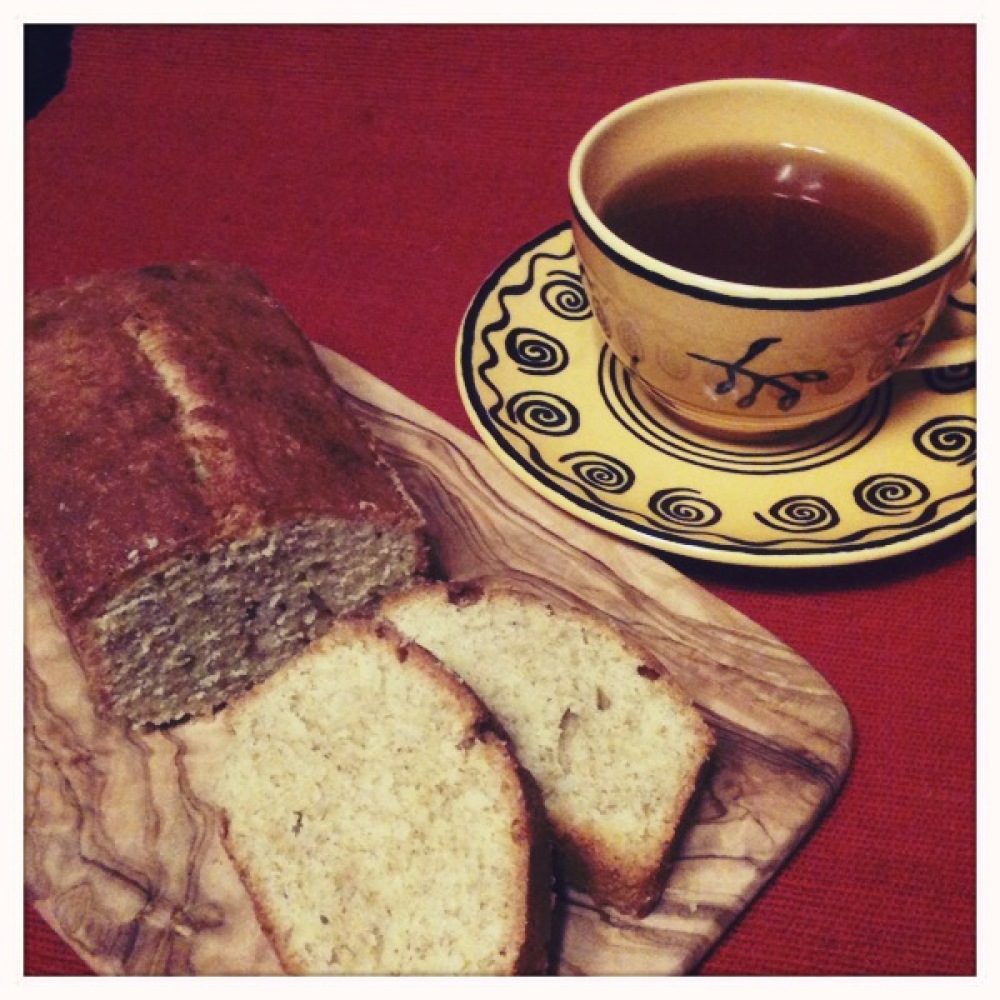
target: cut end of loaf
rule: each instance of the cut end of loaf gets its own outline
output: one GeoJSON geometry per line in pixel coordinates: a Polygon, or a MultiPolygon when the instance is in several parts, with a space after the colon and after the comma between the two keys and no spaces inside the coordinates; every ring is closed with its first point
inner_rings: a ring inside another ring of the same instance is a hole
{"type": "Polygon", "coordinates": [[[549,878],[536,865],[538,852],[547,854],[518,767],[505,740],[490,725],[479,702],[423,649],[401,646],[399,635],[363,622],[342,623],[224,715],[233,735],[216,793],[226,817],[225,842],[287,972],[302,974],[492,975],[539,971],[546,931],[532,899],[543,893],[547,915],[549,878]]]}
{"type": "Polygon", "coordinates": [[[413,576],[423,559],[413,534],[364,522],[351,523],[335,518],[316,518],[261,530],[248,537],[220,541],[198,553],[172,559],[126,588],[96,619],[83,647],[96,650],[103,672],[100,696],[109,713],[138,723],[161,724],[211,712],[259,682],[330,627],[333,621],[413,576]]]}
{"type": "Polygon", "coordinates": [[[252,273],[236,265],[197,260],[98,275],[29,296],[25,312],[25,528],[48,592],[78,651],[99,710],[135,723],[166,723],[213,710],[264,677],[326,628],[331,620],[424,568],[423,518],[347,404],[302,332],[252,273]]]}

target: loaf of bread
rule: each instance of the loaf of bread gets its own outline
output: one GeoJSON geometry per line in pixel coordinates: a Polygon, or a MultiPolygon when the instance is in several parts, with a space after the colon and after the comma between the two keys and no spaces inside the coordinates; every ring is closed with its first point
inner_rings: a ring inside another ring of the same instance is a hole
{"type": "Polygon", "coordinates": [[[657,660],[594,615],[556,606],[496,584],[458,587],[423,582],[387,598],[376,612],[410,639],[428,648],[475,691],[511,735],[519,759],[539,784],[565,879],[590,895],[598,905],[645,916],[661,897],[668,873],[670,846],[714,739],[700,715],[657,660]]]}
{"type": "Polygon", "coordinates": [[[500,975],[544,972],[551,905],[548,834],[537,792],[517,762],[501,729],[468,688],[424,649],[407,644],[389,625],[343,620],[218,718],[232,733],[216,789],[217,804],[223,812],[224,841],[286,972],[298,974],[500,975]]]}
{"type": "Polygon", "coordinates": [[[195,262],[102,275],[28,297],[24,346],[26,522],[28,544],[85,670],[99,710],[135,723],[162,723],[209,712],[249,688],[322,632],[339,616],[421,571],[426,559],[420,515],[349,412],[306,338],[258,280],[241,267],[195,262]]]}

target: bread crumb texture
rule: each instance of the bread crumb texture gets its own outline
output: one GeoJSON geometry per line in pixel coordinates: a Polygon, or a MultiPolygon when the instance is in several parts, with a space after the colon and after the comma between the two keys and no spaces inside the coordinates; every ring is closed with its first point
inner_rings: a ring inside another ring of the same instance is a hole
{"type": "Polygon", "coordinates": [[[114,714],[156,723],[205,713],[236,698],[325,631],[336,618],[355,609],[376,593],[400,583],[412,573],[416,558],[412,538],[371,524],[330,518],[304,518],[299,521],[216,544],[199,553],[178,557],[135,580],[93,621],[94,635],[107,665],[105,696],[114,714]]]}
{"type": "Polygon", "coordinates": [[[483,737],[481,705],[423,650],[400,648],[398,640],[362,623],[342,623],[225,714],[234,735],[218,787],[218,801],[226,816],[226,841],[287,971],[302,974],[504,974],[516,971],[528,924],[531,846],[523,792],[514,760],[502,741],[483,737]]]}
{"type": "Polygon", "coordinates": [[[29,543],[57,611],[83,663],[98,709],[136,723],[162,723],[209,712],[275,669],[343,612],[422,570],[426,557],[421,517],[392,470],[352,414],[307,339],[255,276],[242,267],[207,261],[156,266],[99,275],[28,296],[25,313],[25,525],[29,543]]]}
{"type": "Polygon", "coordinates": [[[539,784],[550,822],[566,856],[566,875],[600,902],[630,912],[647,912],[662,892],[668,851],[712,742],[711,733],[686,695],[669,679],[661,665],[594,616],[557,608],[543,601],[495,587],[485,589],[480,599],[453,599],[444,585],[419,585],[385,601],[380,612],[404,634],[428,648],[473,688],[512,737],[519,759],[539,784]]]}

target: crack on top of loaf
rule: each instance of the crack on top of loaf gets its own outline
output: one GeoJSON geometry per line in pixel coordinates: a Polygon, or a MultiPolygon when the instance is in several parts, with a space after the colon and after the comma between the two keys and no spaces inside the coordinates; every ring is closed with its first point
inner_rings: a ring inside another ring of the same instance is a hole
{"type": "Polygon", "coordinates": [[[223,496],[223,483],[237,480],[237,459],[228,433],[211,419],[213,408],[210,402],[193,387],[183,365],[172,358],[169,345],[170,334],[168,329],[137,313],[125,319],[121,327],[130,336],[177,407],[175,422],[193,466],[195,480],[208,494],[207,500],[212,507],[224,512],[225,505],[212,503],[212,495],[217,487],[223,496]]]}

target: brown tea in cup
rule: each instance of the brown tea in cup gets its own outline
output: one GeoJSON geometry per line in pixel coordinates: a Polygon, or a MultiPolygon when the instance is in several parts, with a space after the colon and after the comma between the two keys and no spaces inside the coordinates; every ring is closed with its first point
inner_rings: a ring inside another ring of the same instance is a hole
{"type": "Polygon", "coordinates": [[[574,244],[587,294],[603,337],[639,392],[676,419],[719,437],[764,438],[805,428],[845,411],[900,370],[969,363],[975,359],[974,325],[955,330],[936,323],[946,303],[969,279],[975,260],[975,179],[968,164],[943,138],[899,110],[860,95],[802,82],[750,78],[694,82],[642,97],[604,116],[580,141],[570,162],[569,181],[574,244]]]}
{"type": "Polygon", "coordinates": [[[664,161],[627,180],[609,195],[598,214],[609,228],[631,246],[657,260],[692,273],[735,283],[782,288],[822,288],[864,283],[904,272],[931,258],[936,251],[933,227],[924,210],[911,196],[870,171],[820,150],[776,145],[714,147],[664,161]]]}

